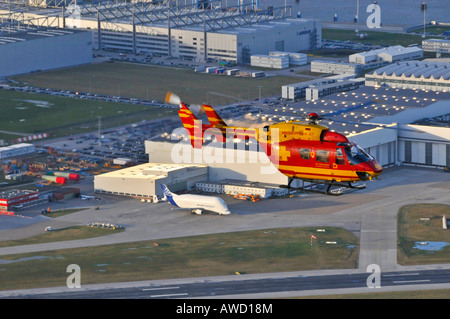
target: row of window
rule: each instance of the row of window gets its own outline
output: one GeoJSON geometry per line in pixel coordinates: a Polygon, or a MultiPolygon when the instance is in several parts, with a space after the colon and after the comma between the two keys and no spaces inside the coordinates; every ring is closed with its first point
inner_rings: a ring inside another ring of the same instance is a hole
{"type": "MultiPolygon", "coordinates": [[[[367,153],[357,145],[345,146],[344,149],[340,148],[336,148],[335,157],[335,164],[342,165],[346,165],[346,161],[345,158],[347,158],[349,165],[357,165],[361,163],[366,162],[373,160],[373,157],[367,153]]],[[[330,150],[316,150],[315,152],[310,148],[300,148],[299,151],[300,157],[305,160],[308,160],[315,157],[316,162],[329,163],[330,157],[330,150]]]]}

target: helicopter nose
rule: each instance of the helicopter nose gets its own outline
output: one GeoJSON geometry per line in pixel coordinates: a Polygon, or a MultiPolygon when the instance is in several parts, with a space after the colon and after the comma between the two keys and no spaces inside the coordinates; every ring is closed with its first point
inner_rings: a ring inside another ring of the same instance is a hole
{"type": "Polygon", "coordinates": [[[370,165],[373,170],[374,176],[375,177],[381,174],[383,170],[382,166],[375,160],[371,162],[370,161],[370,165]]]}

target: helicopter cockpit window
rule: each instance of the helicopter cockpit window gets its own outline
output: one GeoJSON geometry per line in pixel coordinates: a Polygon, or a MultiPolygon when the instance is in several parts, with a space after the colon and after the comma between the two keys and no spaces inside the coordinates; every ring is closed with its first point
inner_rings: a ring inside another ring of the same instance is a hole
{"type": "Polygon", "coordinates": [[[309,160],[310,158],[310,154],[311,150],[308,148],[301,148],[299,149],[300,157],[303,159],[309,160]]]}
{"type": "Polygon", "coordinates": [[[319,162],[328,163],[329,161],[329,151],[327,150],[317,150],[316,161],[319,162]]]}
{"type": "Polygon", "coordinates": [[[361,148],[356,145],[351,145],[353,146],[349,146],[345,147],[345,152],[349,161],[350,165],[356,165],[365,162],[367,162],[373,159],[370,155],[364,152],[361,148]]]}

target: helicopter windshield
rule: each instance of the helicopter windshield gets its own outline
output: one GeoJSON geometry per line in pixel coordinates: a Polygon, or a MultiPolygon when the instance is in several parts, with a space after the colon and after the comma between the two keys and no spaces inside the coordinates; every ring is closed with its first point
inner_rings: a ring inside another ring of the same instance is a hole
{"type": "Polygon", "coordinates": [[[344,148],[350,165],[355,165],[373,160],[373,157],[367,153],[357,145],[350,145],[344,148]]]}

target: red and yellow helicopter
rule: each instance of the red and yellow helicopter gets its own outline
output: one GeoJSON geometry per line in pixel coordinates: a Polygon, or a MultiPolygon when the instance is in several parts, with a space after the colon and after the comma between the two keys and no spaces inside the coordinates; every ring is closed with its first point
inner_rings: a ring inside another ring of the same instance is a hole
{"type": "Polygon", "coordinates": [[[209,125],[202,123],[186,104],[182,102],[178,96],[168,91],[165,103],[179,105],[179,116],[194,148],[202,148],[204,141],[204,131],[212,129],[217,140],[223,142],[228,138],[249,139],[256,139],[278,170],[289,178],[288,188],[293,179],[300,179],[309,182],[329,185],[325,193],[330,194],[330,189],[333,185],[356,188],[350,183],[360,181],[367,181],[380,175],[383,169],[377,161],[356,144],[351,142],[342,134],[330,131],[328,127],[317,124],[320,117],[315,113],[309,113],[309,123],[297,121],[282,122],[260,128],[247,128],[228,126],[215,110],[210,105],[201,105],[209,121],[209,125]]]}

